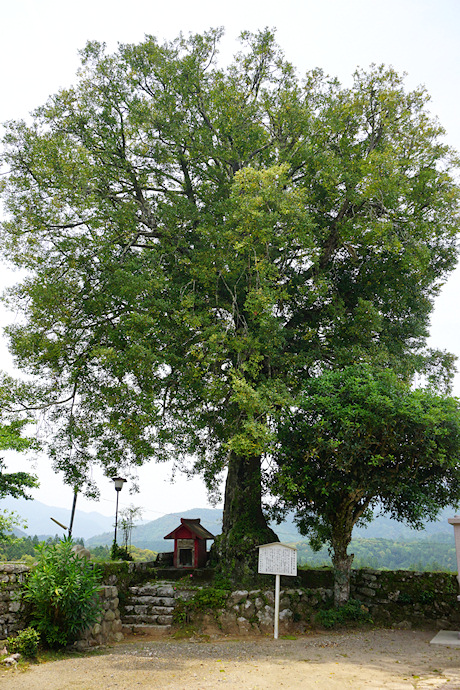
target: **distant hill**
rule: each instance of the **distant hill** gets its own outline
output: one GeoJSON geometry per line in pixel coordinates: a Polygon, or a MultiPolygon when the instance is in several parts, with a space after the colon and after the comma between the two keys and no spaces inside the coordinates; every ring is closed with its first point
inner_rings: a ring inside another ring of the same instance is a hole
{"type": "Polygon", "coordinates": [[[399,522],[386,516],[378,516],[366,527],[355,528],[353,535],[354,538],[383,538],[398,541],[410,541],[438,536],[443,539],[447,537],[453,539],[453,527],[447,522],[448,518],[454,516],[455,510],[451,508],[442,510],[437,521],[429,522],[425,522],[424,530],[414,530],[399,522]]]}
{"type": "MultiPolygon", "coordinates": [[[[173,530],[180,523],[180,517],[191,518],[200,518],[205,528],[215,535],[220,534],[222,522],[222,509],[196,508],[184,512],[166,515],[155,520],[135,527],[133,531],[132,543],[141,548],[146,548],[156,551],[170,551],[173,547],[173,541],[164,540],[164,536],[173,530]]],[[[402,542],[430,538],[453,543],[453,528],[446,520],[456,512],[451,508],[443,510],[437,521],[426,523],[424,530],[418,531],[408,528],[403,524],[384,516],[380,516],[367,526],[354,529],[353,538],[374,539],[385,539],[402,542]]],[[[65,509],[46,505],[36,500],[14,499],[8,497],[0,501],[0,508],[17,512],[28,524],[27,528],[20,527],[19,531],[31,536],[36,534],[43,538],[63,533],[61,529],[49,519],[53,517],[63,524],[69,525],[71,508],[65,509]]],[[[73,534],[75,538],[83,538],[88,546],[111,545],[113,538],[113,518],[98,513],[81,511],[77,509],[74,522],[73,534]]],[[[282,542],[293,543],[306,541],[305,537],[299,534],[292,516],[288,515],[285,521],[279,525],[272,523],[272,527],[282,542]]]]}
{"type": "MultiPolygon", "coordinates": [[[[197,508],[177,514],[169,514],[147,523],[134,527],[132,535],[132,543],[136,546],[162,552],[173,551],[173,541],[164,540],[164,536],[172,531],[180,523],[180,517],[189,518],[200,518],[202,523],[212,534],[217,535],[221,532],[222,520],[222,510],[218,509],[197,508]]],[[[453,529],[446,519],[455,513],[452,509],[445,509],[437,522],[426,523],[425,529],[421,531],[411,529],[401,523],[384,516],[379,516],[366,527],[354,529],[353,537],[367,539],[386,539],[403,542],[429,538],[437,538],[441,541],[453,542],[453,529]]],[[[299,533],[291,515],[290,514],[285,521],[279,525],[271,523],[272,527],[282,542],[291,543],[304,542],[308,541],[299,533]]],[[[113,530],[90,538],[86,542],[86,546],[111,545],[113,538],[113,530]]]]}
{"type": "MultiPolygon", "coordinates": [[[[64,531],[49,518],[53,517],[68,527],[71,514],[71,506],[67,509],[49,506],[36,500],[16,499],[8,497],[0,500],[0,509],[5,509],[16,512],[27,523],[27,527],[20,526],[20,531],[30,536],[39,535],[43,537],[61,535],[64,531]]],[[[73,528],[73,537],[87,539],[104,531],[112,529],[114,519],[96,512],[86,512],[76,509],[73,528]]]]}
{"type": "MultiPolygon", "coordinates": [[[[215,535],[220,534],[222,526],[222,509],[195,508],[184,512],[166,515],[145,524],[134,527],[132,535],[132,543],[136,546],[162,552],[172,551],[174,544],[172,540],[164,540],[164,536],[168,534],[180,524],[180,517],[187,518],[200,518],[203,526],[210,532],[215,535]]],[[[113,540],[113,530],[93,537],[85,541],[86,546],[110,545],[113,540]]]]}

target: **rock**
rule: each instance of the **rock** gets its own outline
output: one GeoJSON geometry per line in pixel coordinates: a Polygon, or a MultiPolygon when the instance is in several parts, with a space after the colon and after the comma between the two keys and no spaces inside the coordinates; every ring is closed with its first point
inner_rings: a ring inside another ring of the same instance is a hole
{"type": "Polygon", "coordinates": [[[18,653],[16,653],[11,655],[3,660],[3,664],[9,667],[16,665],[18,660],[19,659],[21,655],[18,653]]]}
{"type": "Polygon", "coordinates": [[[12,659],[11,657],[8,657],[4,659],[2,663],[6,666],[8,666],[9,667],[17,664],[17,661],[12,659]]]}
{"type": "Polygon", "coordinates": [[[410,630],[412,627],[412,623],[409,621],[405,620],[395,624],[392,626],[396,629],[403,630],[410,630]]]}
{"type": "Polygon", "coordinates": [[[235,605],[240,603],[244,600],[247,600],[248,595],[248,591],[246,590],[238,590],[240,591],[235,591],[231,593],[229,600],[229,601],[235,605]]]}
{"type": "Polygon", "coordinates": [[[80,557],[89,560],[91,556],[90,551],[83,546],[79,544],[77,544],[72,547],[72,552],[73,552],[80,557]]]}
{"type": "Polygon", "coordinates": [[[238,629],[240,633],[249,633],[251,630],[251,626],[249,622],[246,618],[242,617],[238,617],[237,620],[238,629]]]}

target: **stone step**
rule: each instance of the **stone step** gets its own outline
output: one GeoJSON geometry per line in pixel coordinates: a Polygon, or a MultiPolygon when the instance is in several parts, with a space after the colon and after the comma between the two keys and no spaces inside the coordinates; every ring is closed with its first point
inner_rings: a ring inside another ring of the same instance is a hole
{"type": "Polygon", "coordinates": [[[155,615],[172,614],[174,610],[174,606],[156,606],[137,604],[134,605],[130,604],[125,606],[125,612],[132,614],[139,614],[141,615],[146,614],[155,615]]]}
{"type": "Polygon", "coordinates": [[[146,584],[148,585],[130,587],[131,594],[138,596],[150,596],[169,597],[174,598],[175,594],[175,590],[172,585],[150,584],[146,584]]]}
{"type": "Polygon", "coordinates": [[[134,595],[129,597],[129,601],[133,604],[163,606],[170,607],[174,607],[176,602],[175,598],[171,597],[159,597],[147,595],[134,595]]]}
{"type": "Polygon", "coordinates": [[[122,620],[123,626],[138,633],[149,634],[158,630],[165,631],[170,629],[173,619],[173,614],[176,601],[175,597],[176,591],[172,583],[165,582],[156,582],[138,586],[130,587],[130,594],[126,603],[122,620]]]}
{"type": "Polygon", "coordinates": [[[166,625],[171,625],[173,621],[173,616],[170,614],[153,615],[143,614],[128,614],[123,616],[122,623],[124,625],[138,624],[143,623],[143,624],[166,625]]]}
{"type": "Polygon", "coordinates": [[[172,625],[158,625],[152,624],[135,623],[123,626],[122,631],[125,634],[148,635],[161,635],[170,631],[172,625]]]}

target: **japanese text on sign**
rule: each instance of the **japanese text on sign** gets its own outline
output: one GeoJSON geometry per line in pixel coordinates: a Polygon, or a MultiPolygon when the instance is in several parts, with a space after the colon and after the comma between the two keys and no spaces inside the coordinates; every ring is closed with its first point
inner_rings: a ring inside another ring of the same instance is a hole
{"type": "Polygon", "coordinates": [[[275,543],[259,547],[259,553],[258,572],[262,574],[297,576],[297,550],[286,545],[275,543]]]}

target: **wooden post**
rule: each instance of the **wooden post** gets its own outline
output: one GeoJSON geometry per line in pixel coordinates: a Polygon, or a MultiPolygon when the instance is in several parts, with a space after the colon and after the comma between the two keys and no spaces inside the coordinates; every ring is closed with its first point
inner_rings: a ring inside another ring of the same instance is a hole
{"type": "Polygon", "coordinates": [[[274,639],[278,639],[279,625],[279,614],[280,592],[280,575],[276,573],[275,578],[275,609],[274,632],[274,639]]]}

